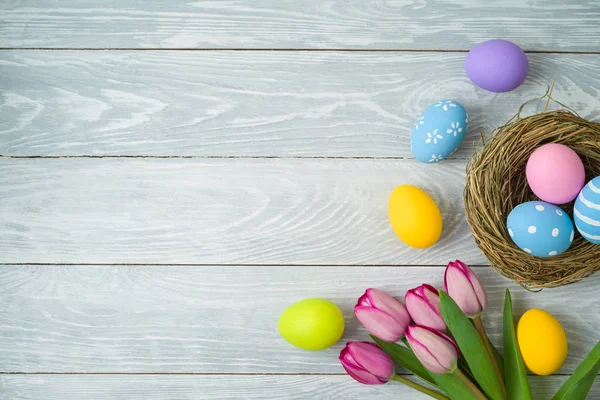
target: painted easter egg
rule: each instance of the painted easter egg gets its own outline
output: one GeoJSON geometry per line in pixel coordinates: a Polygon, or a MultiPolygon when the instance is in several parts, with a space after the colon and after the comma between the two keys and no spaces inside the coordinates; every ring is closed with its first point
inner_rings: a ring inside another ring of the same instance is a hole
{"type": "Polygon", "coordinates": [[[574,237],[574,227],[570,218],[563,210],[556,206],[542,201],[531,201],[519,205],[510,212],[507,221],[507,226],[508,232],[514,243],[525,252],[535,256],[545,258],[559,255],[568,249],[573,241],[574,237]]]}
{"type": "Polygon", "coordinates": [[[444,159],[456,151],[461,144],[467,131],[468,119],[467,113],[464,107],[458,102],[451,100],[441,100],[427,108],[419,117],[414,125],[411,137],[411,149],[413,154],[417,160],[426,163],[435,163],[444,159]]]}
{"type": "Polygon", "coordinates": [[[575,203],[574,210],[574,219],[576,227],[582,236],[587,240],[596,244],[600,244],[600,175],[589,182],[580,192],[575,203]]]}
{"type": "Polygon", "coordinates": [[[282,313],[278,322],[278,329],[281,335],[287,342],[301,349],[315,351],[325,349],[335,344],[341,337],[344,331],[344,318],[342,313],[336,305],[325,299],[312,298],[303,300],[291,305],[282,313]]]}
{"type": "Polygon", "coordinates": [[[558,320],[548,312],[540,309],[529,309],[520,319],[517,326],[517,339],[524,362],[531,372],[538,375],[549,375],[554,373],[560,369],[566,359],[568,351],[568,342],[564,330],[558,320]]]}
{"type": "Polygon", "coordinates": [[[479,44],[472,48],[467,55],[465,62],[465,69],[468,76],[474,84],[483,89],[493,92],[505,92],[513,90],[523,83],[528,73],[528,58],[524,51],[517,45],[509,41],[503,40],[490,40],[479,44]]]}
{"type": "Polygon", "coordinates": [[[436,243],[441,235],[442,229],[442,215],[435,201],[425,192],[419,188],[411,185],[402,185],[397,187],[393,190],[388,203],[388,211],[391,224],[394,231],[399,238],[406,244],[411,247],[418,248],[426,248],[431,246],[436,243]]]}
{"type": "Polygon", "coordinates": [[[526,175],[528,183],[533,192],[542,200],[554,204],[565,204],[575,199],[585,184],[585,169],[582,161],[575,151],[568,147],[561,144],[552,143],[541,146],[532,153],[528,160],[526,168],[526,175]]]}

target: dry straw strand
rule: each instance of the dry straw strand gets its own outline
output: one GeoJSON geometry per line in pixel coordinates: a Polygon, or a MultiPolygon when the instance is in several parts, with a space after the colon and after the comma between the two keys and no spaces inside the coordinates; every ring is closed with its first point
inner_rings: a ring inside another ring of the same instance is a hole
{"type": "MultiPolygon", "coordinates": [[[[528,186],[525,172],[527,160],[534,150],[546,143],[559,143],[568,146],[579,154],[586,169],[586,181],[600,175],[600,124],[583,119],[567,107],[553,99],[550,88],[541,99],[546,98],[560,104],[564,109],[536,114],[525,118],[520,117],[521,110],[504,125],[496,128],[483,147],[474,153],[467,166],[464,200],[467,219],[476,242],[495,270],[502,275],[515,281],[528,290],[536,290],[575,283],[600,270],[600,246],[590,243],[577,234],[573,244],[564,254],[550,258],[538,258],[525,253],[512,242],[506,227],[506,219],[513,208],[526,201],[538,200],[528,186]]],[[[573,203],[560,206],[572,217],[573,203]]]]}
{"type": "Polygon", "coordinates": [[[551,97],[555,82],[555,80],[553,79],[550,87],[547,93],[547,100],[543,112],[546,112],[550,103],[551,97]]]}

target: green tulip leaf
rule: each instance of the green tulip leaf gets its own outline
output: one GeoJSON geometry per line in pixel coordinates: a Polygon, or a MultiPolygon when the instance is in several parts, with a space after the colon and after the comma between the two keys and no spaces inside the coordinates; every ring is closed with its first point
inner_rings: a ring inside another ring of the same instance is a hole
{"type": "Polygon", "coordinates": [[[373,340],[378,344],[381,349],[389,355],[396,364],[411,372],[428,383],[437,387],[436,383],[431,376],[429,372],[420,362],[411,349],[395,343],[391,343],[383,341],[373,335],[370,335],[373,340]]]}
{"type": "Polygon", "coordinates": [[[533,399],[528,381],[526,369],[524,363],[517,341],[512,311],[512,302],[510,292],[507,288],[506,290],[503,320],[504,359],[505,380],[507,393],[507,398],[513,400],[531,400],[533,399]]]}
{"type": "Polygon", "coordinates": [[[600,371],[600,342],[599,341],[592,350],[584,359],[575,370],[573,374],[568,378],[554,396],[551,400],[584,400],[587,396],[594,381],[600,371]]]}
{"type": "Polygon", "coordinates": [[[441,390],[443,390],[451,399],[462,400],[477,400],[477,398],[457,376],[453,374],[435,374],[431,373],[431,375],[441,390]]]}
{"type": "MultiPolygon", "coordinates": [[[[504,365],[503,356],[497,349],[494,344],[490,341],[490,346],[497,364],[500,370],[502,377],[504,377],[504,365]]],[[[474,321],[471,319],[472,324],[475,326],[474,321]]]]}
{"type": "MultiPolygon", "coordinates": [[[[504,377],[504,365],[503,356],[497,349],[494,344],[490,341],[490,346],[497,364],[500,370],[502,377],[504,377]]],[[[471,318],[471,322],[474,324],[473,320],[471,318]]]]}
{"type": "Polygon", "coordinates": [[[494,344],[490,342],[491,348],[495,358],[498,366],[503,377],[505,376],[504,369],[504,364],[503,357],[494,345],[494,344]]]}
{"type": "Polygon", "coordinates": [[[475,378],[486,395],[492,400],[503,400],[504,396],[502,385],[495,371],[493,363],[487,352],[486,347],[476,329],[471,322],[454,301],[447,293],[440,291],[440,297],[442,316],[466,360],[475,378]]]}
{"type": "Polygon", "coordinates": [[[410,348],[394,343],[385,342],[373,335],[369,336],[389,355],[396,364],[411,372],[431,385],[445,392],[451,399],[470,400],[478,400],[472,393],[456,376],[449,374],[445,374],[439,375],[429,372],[421,363],[410,348]]]}
{"type": "Polygon", "coordinates": [[[476,380],[475,379],[468,365],[465,360],[461,357],[459,357],[457,364],[458,368],[472,381],[476,380]]]}

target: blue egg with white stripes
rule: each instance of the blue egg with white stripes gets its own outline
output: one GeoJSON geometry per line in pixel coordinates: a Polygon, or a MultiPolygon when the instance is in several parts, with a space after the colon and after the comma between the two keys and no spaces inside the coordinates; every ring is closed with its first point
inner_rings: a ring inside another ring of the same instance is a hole
{"type": "Polygon", "coordinates": [[[467,131],[468,123],[468,117],[465,108],[458,102],[451,100],[441,100],[428,107],[419,117],[413,127],[411,138],[411,150],[416,159],[424,163],[436,163],[446,158],[456,151],[462,143],[467,131]]]}
{"type": "Polygon", "coordinates": [[[588,241],[595,244],[600,244],[600,175],[586,184],[577,197],[574,208],[574,218],[575,224],[580,234],[588,241]]]}
{"type": "Polygon", "coordinates": [[[519,205],[510,212],[507,221],[507,227],[509,235],[515,244],[523,251],[537,257],[546,258],[560,255],[568,249],[573,241],[575,232],[573,224],[569,216],[560,208],[552,204],[541,201],[531,201],[519,205]]]}

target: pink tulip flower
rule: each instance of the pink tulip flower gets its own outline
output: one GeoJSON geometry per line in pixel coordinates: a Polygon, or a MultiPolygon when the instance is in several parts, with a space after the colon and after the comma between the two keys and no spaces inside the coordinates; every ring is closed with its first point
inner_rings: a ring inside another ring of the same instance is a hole
{"type": "Polygon", "coordinates": [[[403,336],[406,329],[410,322],[410,316],[404,305],[398,300],[383,291],[378,289],[370,288],[360,297],[357,304],[354,309],[355,315],[370,333],[387,342],[394,342],[403,336]]]}
{"type": "Polygon", "coordinates": [[[450,295],[465,314],[471,318],[475,318],[480,315],[487,305],[487,296],[484,288],[476,276],[467,265],[457,259],[455,262],[450,262],[446,269],[444,277],[444,283],[446,292],[450,295]]]}
{"type": "Polygon", "coordinates": [[[413,320],[417,324],[438,330],[444,332],[447,328],[441,313],[441,306],[438,291],[433,286],[426,284],[422,285],[407,292],[405,296],[405,303],[408,311],[413,320]]]}
{"type": "Polygon", "coordinates": [[[370,385],[386,383],[394,374],[394,364],[390,357],[374,343],[366,342],[348,342],[340,353],[339,359],[343,367],[352,378],[361,383],[370,385]]]}
{"type": "Polygon", "coordinates": [[[454,341],[444,334],[436,330],[423,326],[413,325],[408,327],[406,334],[407,341],[416,356],[427,369],[435,374],[441,374],[452,373],[456,370],[458,355],[458,348],[454,341]]]}

